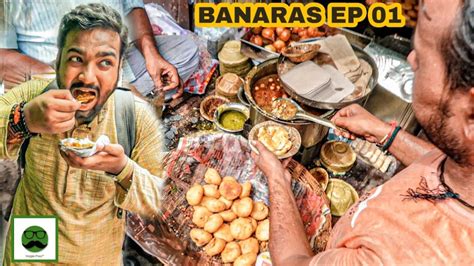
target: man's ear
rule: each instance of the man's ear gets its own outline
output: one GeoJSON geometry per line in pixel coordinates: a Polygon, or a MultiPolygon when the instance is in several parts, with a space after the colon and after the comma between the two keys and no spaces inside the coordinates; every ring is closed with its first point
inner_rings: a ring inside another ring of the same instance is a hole
{"type": "Polygon", "coordinates": [[[474,87],[471,87],[468,93],[469,93],[468,105],[467,110],[468,110],[467,115],[467,121],[466,125],[464,129],[466,137],[469,141],[470,143],[474,143],[474,87]]]}

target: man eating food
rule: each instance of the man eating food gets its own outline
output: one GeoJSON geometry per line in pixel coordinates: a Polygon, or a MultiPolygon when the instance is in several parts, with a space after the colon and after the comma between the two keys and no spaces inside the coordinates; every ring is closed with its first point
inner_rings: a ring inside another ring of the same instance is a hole
{"type": "Polygon", "coordinates": [[[91,102],[96,99],[96,96],[94,91],[76,90],[74,90],[72,94],[75,99],[82,104],[86,104],[91,102]]]}
{"type": "MultiPolygon", "coordinates": [[[[56,67],[57,79],[52,83],[42,80],[34,80],[21,84],[0,97],[0,159],[15,159],[19,154],[21,145],[28,140],[25,170],[14,199],[12,215],[36,216],[54,215],[58,217],[58,262],[64,264],[76,264],[99,265],[121,264],[121,253],[125,232],[125,211],[146,215],[158,214],[160,207],[161,175],[160,153],[163,140],[158,121],[152,110],[144,101],[134,98],[134,145],[129,157],[125,153],[124,148],[119,142],[117,119],[116,112],[120,111],[115,103],[118,99],[116,88],[127,42],[127,31],[118,12],[103,4],[79,5],[63,17],[59,30],[57,63],[56,67]],[[108,135],[111,145],[97,145],[97,153],[89,157],[82,158],[71,151],[63,152],[58,148],[59,141],[68,138],[97,140],[100,135],[108,135]]],[[[12,245],[6,245],[4,264],[12,264],[12,245]]],[[[7,236],[7,243],[11,243],[12,235],[10,229],[7,236]]]]}

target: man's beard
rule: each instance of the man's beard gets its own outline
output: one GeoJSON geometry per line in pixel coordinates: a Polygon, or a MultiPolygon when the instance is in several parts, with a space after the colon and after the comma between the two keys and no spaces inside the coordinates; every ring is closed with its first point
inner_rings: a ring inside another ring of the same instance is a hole
{"type": "Polygon", "coordinates": [[[426,125],[420,123],[426,134],[429,140],[441,150],[449,157],[457,163],[461,165],[469,165],[469,151],[461,142],[459,138],[455,136],[454,132],[448,124],[448,119],[454,116],[453,112],[449,109],[450,96],[446,101],[442,101],[434,114],[430,116],[426,125]]]}
{"type": "Polygon", "coordinates": [[[103,106],[103,104],[97,104],[94,108],[86,112],[82,111],[76,111],[75,117],[76,121],[77,124],[80,125],[86,123],[90,123],[101,110],[103,106]]]}

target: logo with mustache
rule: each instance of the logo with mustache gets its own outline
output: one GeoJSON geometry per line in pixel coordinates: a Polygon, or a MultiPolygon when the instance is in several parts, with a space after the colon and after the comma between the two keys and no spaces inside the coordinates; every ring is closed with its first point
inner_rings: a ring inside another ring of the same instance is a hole
{"type": "Polygon", "coordinates": [[[42,250],[47,247],[48,243],[48,236],[46,231],[42,228],[38,226],[30,226],[23,232],[22,237],[22,244],[24,248],[31,252],[38,252],[42,250]]]}

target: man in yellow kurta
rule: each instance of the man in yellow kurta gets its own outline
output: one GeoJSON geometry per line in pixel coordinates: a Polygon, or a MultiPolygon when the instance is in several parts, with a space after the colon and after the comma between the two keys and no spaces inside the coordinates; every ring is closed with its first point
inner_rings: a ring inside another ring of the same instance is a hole
{"type": "MultiPolygon", "coordinates": [[[[0,98],[0,158],[14,159],[18,156],[21,144],[28,138],[30,142],[26,154],[26,167],[14,199],[12,215],[54,215],[59,218],[58,263],[72,264],[107,265],[121,263],[121,250],[125,231],[125,216],[121,209],[145,215],[158,213],[160,207],[161,169],[159,156],[162,145],[162,137],[159,131],[158,120],[154,118],[153,111],[141,100],[135,99],[135,144],[130,157],[126,156],[123,148],[118,142],[116,130],[114,95],[123,54],[127,43],[127,32],[117,12],[98,3],[78,7],[65,15],[61,23],[58,41],[59,51],[56,68],[58,89],[43,92],[50,82],[44,81],[31,81],[18,86],[0,98]],[[59,140],[69,137],[97,139],[101,135],[108,135],[112,144],[99,146],[97,154],[83,159],[71,152],[63,153],[58,146],[59,140]],[[93,97],[85,102],[75,100],[77,96],[86,94],[93,97]]],[[[12,264],[11,235],[9,230],[3,264],[12,264]]]]}

